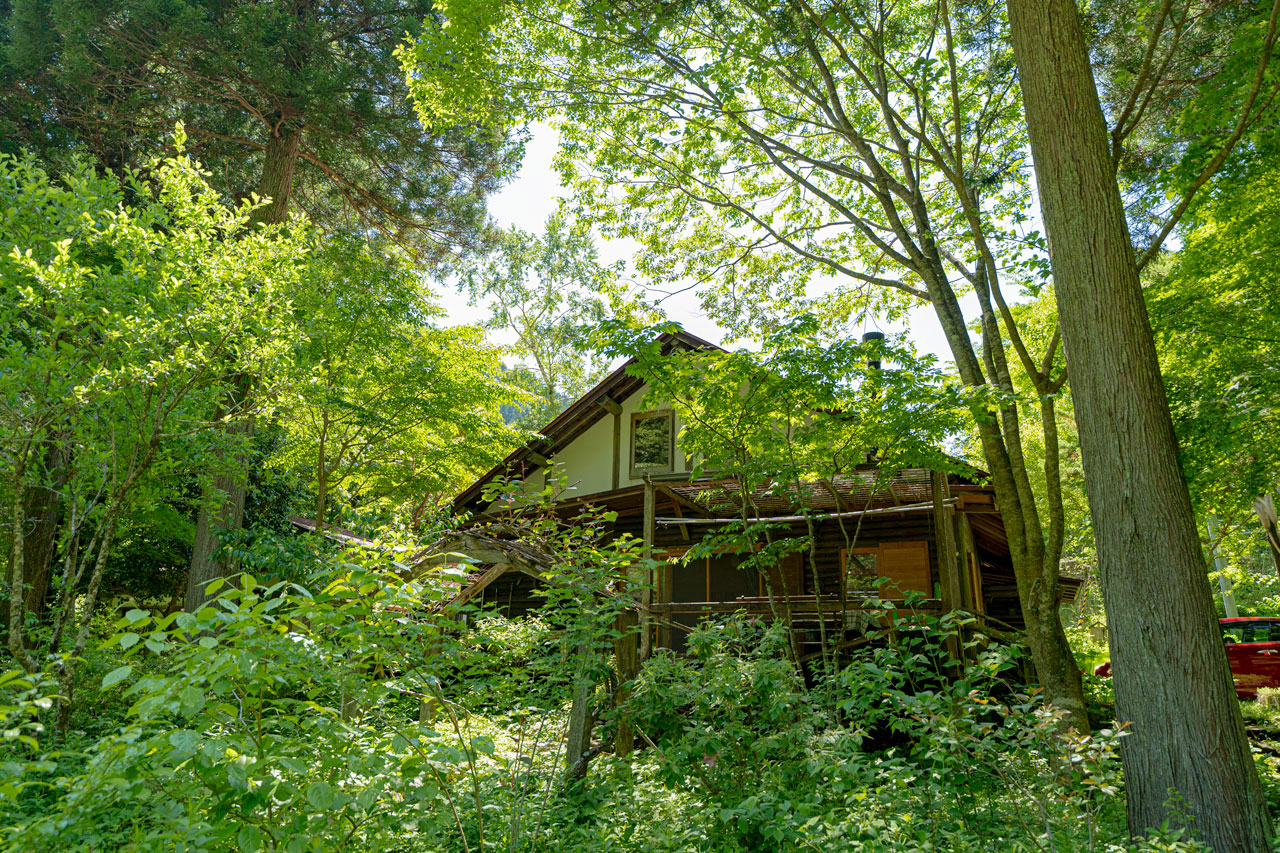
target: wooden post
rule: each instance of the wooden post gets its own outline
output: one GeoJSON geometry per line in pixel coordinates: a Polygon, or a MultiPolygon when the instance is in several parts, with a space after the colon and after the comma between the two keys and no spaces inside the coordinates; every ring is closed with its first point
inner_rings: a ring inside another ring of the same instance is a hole
{"type": "MultiPolygon", "coordinates": [[[[642,559],[628,568],[627,591],[635,600],[637,607],[619,612],[616,627],[619,635],[615,643],[615,657],[619,684],[615,696],[615,705],[621,706],[629,696],[628,684],[638,676],[640,664],[651,652],[650,622],[648,609],[651,603],[652,574],[649,562],[655,537],[656,492],[654,485],[646,479],[643,500],[642,559]]],[[[634,731],[625,714],[619,714],[614,753],[621,757],[631,754],[634,743],[634,731]]]]}
{"type": "Polygon", "coordinates": [[[957,556],[961,574],[962,586],[961,608],[968,612],[979,614],[983,612],[980,589],[976,585],[976,567],[975,550],[971,525],[967,516],[962,512],[955,512],[953,518],[955,540],[957,544],[957,556]]]}
{"type": "Polygon", "coordinates": [[[579,673],[575,682],[568,727],[565,760],[566,784],[585,775],[585,766],[582,761],[590,746],[591,727],[589,723],[589,712],[594,684],[585,674],[588,668],[587,647],[585,643],[578,648],[580,662],[579,673]]]}
{"type": "MultiPolygon", "coordinates": [[[[652,603],[653,576],[650,566],[647,562],[644,567],[633,572],[633,594],[638,591],[639,613],[639,624],[641,629],[639,658],[642,662],[651,654],[651,645],[649,609],[652,603]]],[[[651,560],[656,533],[656,492],[654,484],[646,479],[644,494],[642,539],[644,547],[643,554],[646,560],[651,560]]]]}
{"type": "MultiPolygon", "coordinates": [[[[946,474],[931,471],[930,475],[935,535],[935,548],[939,573],[939,582],[943,613],[961,609],[963,605],[963,587],[960,570],[960,556],[957,549],[951,507],[945,502],[950,496],[946,474]]],[[[947,645],[949,653],[954,660],[959,660],[961,648],[959,634],[948,638],[947,645]]]]}
{"type": "MultiPolygon", "coordinates": [[[[628,609],[618,614],[616,624],[618,638],[615,644],[615,655],[618,677],[618,682],[614,697],[614,706],[620,709],[630,696],[629,682],[639,674],[639,662],[636,638],[638,620],[636,611],[628,609]]],[[[614,754],[621,757],[629,756],[634,747],[634,729],[627,715],[619,709],[617,717],[617,730],[614,742],[614,754]]]]}
{"type": "Polygon", "coordinates": [[[945,502],[951,496],[945,473],[931,472],[931,484],[933,496],[933,507],[939,570],[939,579],[944,610],[964,609],[964,588],[961,558],[957,544],[953,519],[953,508],[945,502]]]}
{"type": "Polygon", "coordinates": [[[613,445],[612,468],[612,489],[616,491],[620,486],[620,479],[622,448],[621,431],[622,417],[620,408],[613,415],[613,445]]]}

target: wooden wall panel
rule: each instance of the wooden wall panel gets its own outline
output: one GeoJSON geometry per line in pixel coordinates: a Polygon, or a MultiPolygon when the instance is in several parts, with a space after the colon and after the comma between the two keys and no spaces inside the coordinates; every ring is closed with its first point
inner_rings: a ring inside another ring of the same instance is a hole
{"type": "Polygon", "coordinates": [[[933,578],[930,563],[929,547],[926,541],[882,542],[878,548],[877,565],[880,575],[889,579],[881,589],[881,596],[885,598],[905,598],[910,592],[917,592],[927,598],[933,597],[933,578]]]}

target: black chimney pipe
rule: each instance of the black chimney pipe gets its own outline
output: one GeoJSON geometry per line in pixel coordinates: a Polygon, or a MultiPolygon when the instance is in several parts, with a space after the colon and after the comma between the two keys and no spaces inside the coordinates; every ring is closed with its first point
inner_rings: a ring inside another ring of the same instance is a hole
{"type": "MultiPolygon", "coordinates": [[[[873,341],[883,341],[886,337],[883,332],[875,331],[870,331],[863,334],[862,341],[866,343],[873,341]]],[[[867,362],[868,368],[879,370],[881,367],[881,361],[877,358],[870,358],[867,362]]]]}
{"type": "MultiPolygon", "coordinates": [[[[883,332],[875,331],[864,332],[862,339],[862,343],[868,343],[874,341],[883,341],[886,337],[883,332]]],[[[865,464],[873,466],[877,464],[878,454],[878,447],[873,447],[866,453],[865,460],[865,464]]],[[[868,370],[879,371],[881,368],[881,362],[879,358],[868,358],[867,363],[868,370]]],[[[879,395],[873,391],[872,399],[876,399],[879,395]]]]}

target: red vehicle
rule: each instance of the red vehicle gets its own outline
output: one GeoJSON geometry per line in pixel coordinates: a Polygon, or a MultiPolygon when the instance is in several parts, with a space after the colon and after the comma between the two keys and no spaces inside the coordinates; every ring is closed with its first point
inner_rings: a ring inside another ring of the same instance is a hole
{"type": "MultiPolygon", "coordinates": [[[[1244,699],[1255,699],[1260,688],[1280,688],[1280,617],[1237,617],[1221,619],[1220,624],[1237,695],[1244,699]]],[[[1110,660],[1095,668],[1095,675],[1110,677],[1110,660]]]]}

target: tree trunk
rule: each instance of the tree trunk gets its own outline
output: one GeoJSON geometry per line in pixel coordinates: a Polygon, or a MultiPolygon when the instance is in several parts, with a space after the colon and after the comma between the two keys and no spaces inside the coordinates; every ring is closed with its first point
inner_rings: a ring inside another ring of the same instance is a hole
{"type": "Polygon", "coordinates": [[[34,673],[39,667],[26,648],[23,631],[25,623],[24,598],[22,591],[24,580],[24,513],[24,471],[20,462],[14,473],[11,517],[12,525],[9,581],[10,579],[8,647],[13,656],[27,673],[34,673]]]}
{"type": "MultiPolygon", "coordinates": [[[[246,490],[243,468],[248,461],[242,452],[237,466],[240,470],[216,474],[212,487],[206,491],[204,504],[199,512],[184,600],[184,610],[195,613],[210,597],[206,592],[206,585],[214,579],[229,576],[234,568],[233,561],[217,554],[217,542],[220,532],[238,529],[242,525],[246,490]]],[[[253,419],[245,417],[227,426],[228,432],[240,432],[248,437],[253,435],[253,419]]]]}
{"type": "MultiPolygon", "coordinates": [[[[220,532],[238,529],[243,522],[246,489],[238,472],[217,472],[211,491],[207,491],[197,519],[197,527],[187,584],[184,607],[189,612],[199,609],[208,598],[204,588],[210,580],[229,575],[233,569],[229,561],[216,559],[214,554],[220,532]]],[[[257,192],[261,197],[270,199],[269,203],[253,213],[252,222],[265,225],[285,223],[302,134],[302,124],[294,118],[283,115],[268,140],[263,168],[257,192]]],[[[242,418],[227,426],[228,431],[238,431],[252,437],[253,425],[251,418],[242,418]]],[[[241,406],[252,392],[252,380],[246,377],[238,383],[237,394],[241,406]]]]}
{"type": "Polygon", "coordinates": [[[71,652],[62,662],[59,677],[59,694],[56,713],[57,729],[64,739],[69,728],[74,699],[75,679],[78,669],[78,664],[88,644],[93,615],[105,567],[112,543],[121,506],[119,495],[110,504],[102,521],[103,529],[91,576],[85,594],[75,643],[71,652]]]}
{"type": "Polygon", "coordinates": [[[619,757],[629,756],[634,748],[634,728],[623,708],[630,696],[631,683],[639,674],[640,670],[637,643],[637,636],[639,621],[637,611],[629,608],[617,614],[615,627],[619,636],[614,644],[618,681],[614,696],[615,707],[617,711],[617,731],[614,741],[614,752],[619,757]]]}
{"type": "Polygon", "coordinates": [[[259,196],[270,201],[253,214],[254,222],[261,224],[281,224],[287,221],[287,215],[303,128],[301,122],[291,117],[282,117],[273,134],[268,138],[263,167],[257,191],[259,196]]]}
{"type": "MultiPolygon", "coordinates": [[[[1060,528],[1046,536],[1040,524],[1021,449],[1016,407],[1002,412],[988,411],[987,416],[978,418],[977,428],[1008,541],[1025,627],[1025,637],[1045,701],[1065,712],[1067,724],[1084,733],[1089,730],[1081,676],[1068,644],[1057,609],[1060,543],[1049,541],[1053,535],[1061,536],[1060,528]]],[[[939,264],[929,285],[931,301],[949,343],[962,379],[969,387],[980,388],[985,384],[982,370],[969,339],[967,326],[953,291],[945,283],[945,274],[939,264]]],[[[1002,346],[995,328],[984,328],[988,349],[984,354],[994,359],[1002,346]]],[[[989,310],[983,318],[990,324],[989,310]]],[[[997,374],[993,363],[988,372],[997,374]]],[[[1046,448],[1051,443],[1046,433],[1046,448]]]]}
{"type": "Polygon", "coordinates": [[[24,534],[24,567],[28,586],[25,599],[27,611],[38,616],[43,613],[52,572],[52,565],[63,508],[62,489],[66,486],[69,451],[51,444],[46,453],[45,470],[52,475],[48,485],[36,485],[28,489],[24,512],[27,528],[24,534]]]}
{"type": "Polygon", "coordinates": [[[1166,821],[1186,825],[1217,852],[1269,850],[1270,823],[1245,734],[1216,620],[1188,493],[1176,457],[1177,447],[1096,90],[1076,6],[1071,0],[1008,0],[1009,17],[1054,277],[1061,329],[1069,367],[1110,633],[1118,717],[1133,724],[1121,750],[1131,832],[1139,834],[1166,821]],[[1175,791],[1182,803],[1169,801],[1175,791]]]}

